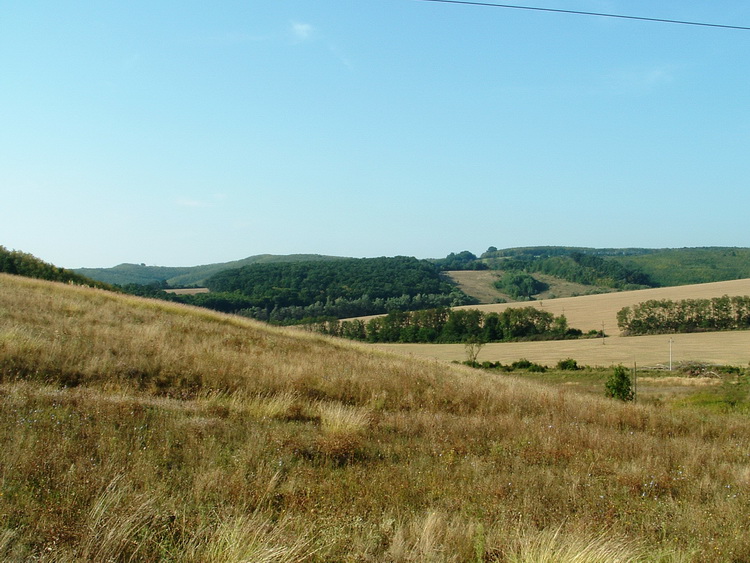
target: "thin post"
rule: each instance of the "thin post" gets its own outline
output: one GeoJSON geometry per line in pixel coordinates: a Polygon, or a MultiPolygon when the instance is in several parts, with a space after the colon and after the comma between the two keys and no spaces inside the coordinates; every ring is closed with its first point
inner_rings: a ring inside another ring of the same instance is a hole
{"type": "Polygon", "coordinates": [[[669,370],[671,373],[672,369],[672,348],[673,338],[670,337],[669,342],[669,370]]]}

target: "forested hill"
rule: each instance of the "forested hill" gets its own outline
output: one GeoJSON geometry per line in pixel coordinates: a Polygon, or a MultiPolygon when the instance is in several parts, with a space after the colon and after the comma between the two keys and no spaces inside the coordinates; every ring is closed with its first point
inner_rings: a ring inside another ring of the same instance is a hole
{"type": "Polygon", "coordinates": [[[430,307],[469,304],[472,300],[441,275],[439,268],[428,261],[404,256],[387,258],[342,259],[334,261],[292,262],[269,264],[254,264],[237,269],[225,270],[206,280],[206,285],[212,293],[207,296],[193,296],[194,302],[210,299],[212,295],[239,295],[250,305],[242,312],[256,318],[275,320],[286,320],[325,316],[341,317],[383,313],[396,309],[401,310],[421,309],[430,307]]]}
{"type": "Polygon", "coordinates": [[[108,289],[112,289],[108,285],[79,274],[73,271],[58,267],[48,263],[30,254],[15,250],[10,250],[0,245],[0,273],[4,273],[39,279],[82,285],[108,289]]]}
{"type": "Polygon", "coordinates": [[[76,273],[111,284],[120,285],[136,284],[143,285],[149,285],[154,284],[174,287],[202,285],[207,279],[221,271],[258,263],[266,263],[337,260],[341,257],[311,254],[274,255],[268,254],[261,254],[234,261],[195,266],[175,267],[153,266],[125,263],[109,268],[85,268],[75,269],[76,273]]]}

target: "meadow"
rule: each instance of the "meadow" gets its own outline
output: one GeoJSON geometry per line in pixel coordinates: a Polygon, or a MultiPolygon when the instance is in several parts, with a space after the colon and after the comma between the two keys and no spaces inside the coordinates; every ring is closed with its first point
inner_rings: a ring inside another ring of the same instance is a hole
{"type": "Polygon", "coordinates": [[[522,374],[492,373],[430,358],[414,357],[186,306],[0,274],[0,558],[11,561],[341,561],[515,562],[520,561],[750,561],[750,539],[744,530],[750,515],[750,420],[742,409],[618,402],[556,382],[552,372],[544,382],[522,374]]]}

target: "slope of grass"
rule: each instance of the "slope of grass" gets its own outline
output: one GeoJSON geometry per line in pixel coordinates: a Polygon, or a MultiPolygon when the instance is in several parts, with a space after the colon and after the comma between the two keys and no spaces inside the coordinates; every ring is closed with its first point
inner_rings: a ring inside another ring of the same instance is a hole
{"type": "MultiPolygon", "coordinates": [[[[510,295],[502,292],[494,285],[503,274],[502,270],[465,270],[461,271],[448,271],[443,274],[457,285],[459,289],[468,295],[477,299],[479,303],[484,304],[502,303],[514,301],[510,295]]],[[[544,274],[535,274],[534,277],[545,284],[548,288],[540,294],[534,296],[534,300],[545,300],[601,293],[607,293],[614,290],[608,288],[579,284],[544,274]]]]}
{"type": "Polygon", "coordinates": [[[750,539],[743,531],[750,514],[750,421],[740,416],[626,405],[536,384],[513,376],[489,374],[437,362],[390,355],[360,345],[269,327],[240,318],[88,289],[0,275],[0,558],[11,560],[68,561],[666,561],[738,561],[750,559],[750,539]]]}
{"type": "Polygon", "coordinates": [[[723,281],[750,277],[750,248],[741,248],[706,247],[700,248],[665,249],[644,254],[624,256],[616,259],[624,265],[639,268],[658,284],[664,286],[673,286],[723,281]]]}

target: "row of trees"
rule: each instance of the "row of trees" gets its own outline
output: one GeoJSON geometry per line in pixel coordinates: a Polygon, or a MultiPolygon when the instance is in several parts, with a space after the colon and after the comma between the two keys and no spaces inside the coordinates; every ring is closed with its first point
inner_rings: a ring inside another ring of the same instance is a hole
{"type": "Polygon", "coordinates": [[[404,295],[397,297],[372,299],[369,295],[354,299],[339,298],[316,302],[306,306],[295,306],[267,308],[257,307],[252,307],[240,309],[234,312],[241,315],[277,324],[310,323],[323,320],[385,314],[390,311],[412,311],[443,307],[455,307],[476,302],[461,291],[454,291],[447,294],[432,294],[426,295],[418,294],[414,296],[404,295]]]}
{"type": "Polygon", "coordinates": [[[387,315],[366,320],[359,319],[342,321],[334,320],[313,325],[313,329],[323,333],[345,338],[371,342],[436,343],[497,342],[509,341],[577,338],[583,335],[580,330],[569,328],[565,316],[556,317],[551,313],[532,307],[508,308],[500,313],[487,313],[472,309],[453,309],[441,308],[419,311],[392,311],[387,315]]]}
{"type": "Polygon", "coordinates": [[[641,335],[706,331],[739,330],[750,328],[750,296],[729,297],[725,295],[711,299],[689,299],[677,301],[667,300],[650,300],[631,307],[625,307],[617,313],[618,326],[625,335],[641,335]]]}

